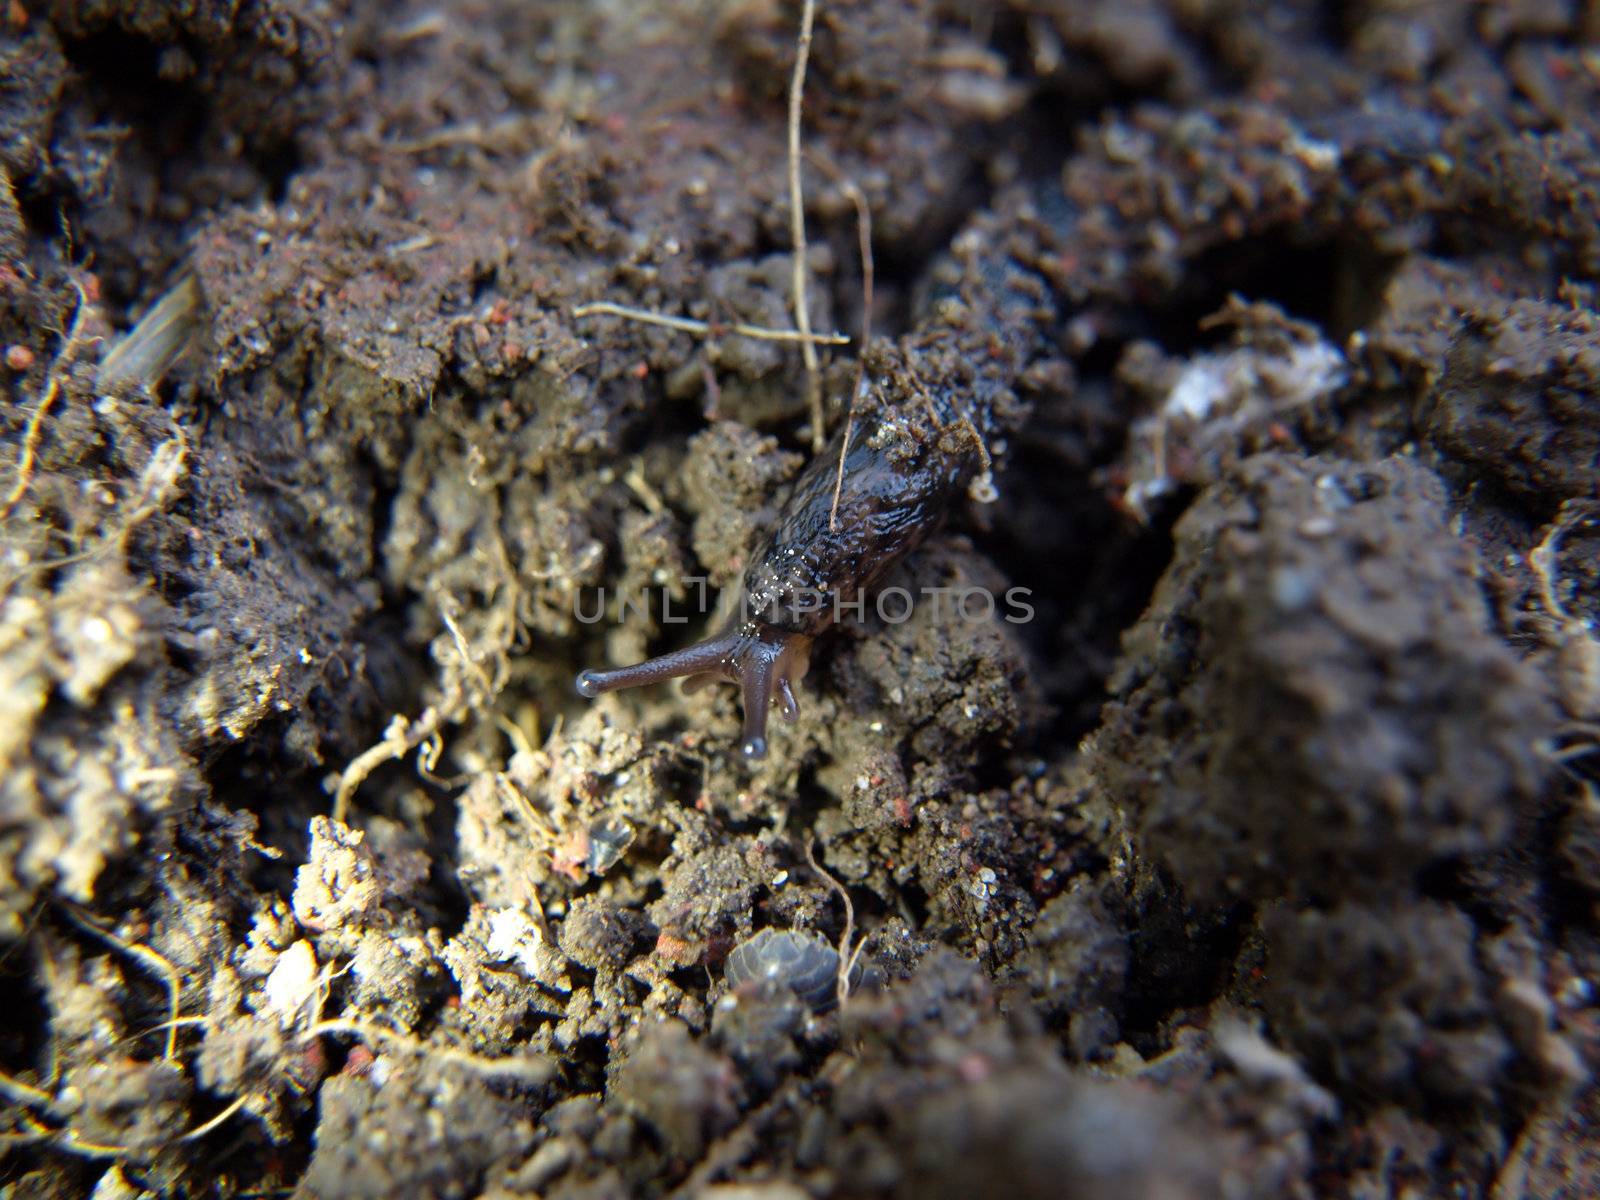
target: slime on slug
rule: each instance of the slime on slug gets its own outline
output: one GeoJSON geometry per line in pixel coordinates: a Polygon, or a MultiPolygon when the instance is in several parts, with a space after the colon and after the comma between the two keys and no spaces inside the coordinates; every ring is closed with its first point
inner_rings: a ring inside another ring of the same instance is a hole
{"type": "Polygon", "coordinates": [[[686,677],[686,692],[720,679],[737,684],[742,692],[744,723],[740,749],[747,758],[760,760],[767,752],[767,719],[774,700],[790,722],[800,714],[794,688],[807,669],[812,641],[935,528],[983,463],[983,446],[972,427],[947,427],[927,399],[885,406],[857,421],[845,453],[836,517],[833,498],[844,430],[805,469],[743,576],[741,608],[714,637],[622,669],[582,671],[575,682],[579,693],[589,699],[615,690],[686,677]]]}

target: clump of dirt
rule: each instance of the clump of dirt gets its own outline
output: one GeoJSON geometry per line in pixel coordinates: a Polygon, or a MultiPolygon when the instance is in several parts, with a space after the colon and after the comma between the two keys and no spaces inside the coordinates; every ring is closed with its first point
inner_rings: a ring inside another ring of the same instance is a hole
{"type": "Polygon", "coordinates": [[[1318,902],[1413,887],[1418,876],[1442,861],[1482,856],[1503,843],[1522,804],[1536,795],[1547,771],[1537,743],[1556,719],[1541,682],[1493,632],[1469,547],[1449,535],[1444,490],[1434,473],[1402,457],[1351,464],[1267,452],[1250,457],[1193,503],[1175,528],[1175,556],[1142,620],[1129,631],[1091,769],[1137,828],[1145,845],[1196,901],[1246,897],[1318,902]]]}
{"type": "Polygon", "coordinates": [[[819,0],[802,113],[810,327],[857,336],[865,302],[857,200],[871,218],[872,344],[822,347],[818,383],[834,430],[858,389],[925,409],[943,437],[981,442],[982,478],[880,586],[915,603],[872,604],[816,642],[793,722],[757,764],[739,754],[739,700],[726,688],[576,697],[573,673],[675,648],[719,617],[812,450],[807,373],[792,332],[787,105],[801,3],[545,4],[18,2],[0,20],[0,585],[0,1175],[15,1195],[888,1195],[1305,1196],[1546,1194],[1594,1175],[1600,686],[1594,182],[1600,167],[1592,18],[1574,5],[1063,3],[819,0]]]}

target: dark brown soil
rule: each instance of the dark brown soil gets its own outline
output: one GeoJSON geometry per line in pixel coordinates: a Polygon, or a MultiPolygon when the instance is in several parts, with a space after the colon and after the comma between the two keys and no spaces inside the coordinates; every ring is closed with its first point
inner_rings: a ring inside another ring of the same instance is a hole
{"type": "Polygon", "coordinates": [[[730,688],[575,696],[576,670],[631,661],[701,635],[812,451],[800,352],[730,328],[793,324],[785,119],[800,3],[12,0],[0,9],[0,769],[0,1186],[8,1196],[1087,1197],[1593,1196],[1600,1187],[1600,773],[1600,14],[1588,3],[820,0],[804,108],[811,325],[855,333],[864,316],[853,187],[871,208],[874,345],[827,349],[820,379],[833,429],[858,370],[952,411],[978,404],[999,495],[965,502],[887,584],[995,596],[998,604],[871,611],[818,641],[796,722],[750,765],[730,688]],[[596,301],[711,322],[711,337],[573,310],[596,301]]]}

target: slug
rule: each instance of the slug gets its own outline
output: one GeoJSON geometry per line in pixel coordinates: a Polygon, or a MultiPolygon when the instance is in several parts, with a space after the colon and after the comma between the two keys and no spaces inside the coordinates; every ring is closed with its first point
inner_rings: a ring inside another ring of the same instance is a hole
{"type": "Polygon", "coordinates": [[[768,714],[775,698],[787,721],[799,717],[795,687],[806,672],[812,642],[926,538],[989,462],[988,438],[1018,426],[1026,413],[1010,386],[1048,339],[1053,314],[1048,287],[1035,272],[1001,255],[961,265],[949,287],[931,299],[929,322],[895,346],[875,346],[868,356],[876,383],[863,397],[863,409],[802,472],[743,575],[741,604],[729,624],[705,641],[630,666],[580,672],[575,683],[580,695],[592,699],[611,691],[686,677],[685,692],[724,679],[741,687],[744,715],[741,750],[749,760],[766,755],[768,714]],[[836,506],[834,498],[841,451],[845,462],[836,506]]]}
{"type": "Polygon", "coordinates": [[[766,754],[768,713],[775,698],[787,721],[799,716],[795,687],[807,670],[812,642],[930,533],[981,468],[985,453],[975,427],[937,423],[937,411],[928,403],[885,404],[838,433],[828,448],[805,468],[745,572],[739,609],[721,632],[694,645],[615,670],[584,670],[576,679],[578,693],[588,698],[621,689],[686,677],[685,692],[721,679],[738,684],[743,692],[744,722],[741,746],[744,756],[757,760],[766,754]],[[849,433],[836,513],[834,499],[841,446],[849,433]]]}

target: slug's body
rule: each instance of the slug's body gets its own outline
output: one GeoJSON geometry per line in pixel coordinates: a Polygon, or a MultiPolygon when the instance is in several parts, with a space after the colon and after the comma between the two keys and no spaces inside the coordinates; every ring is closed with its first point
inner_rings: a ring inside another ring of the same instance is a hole
{"type": "Polygon", "coordinates": [[[811,642],[934,529],[977,471],[983,452],[975,428],[941,425],[930,403],[885,405],[858,422],[850,433],[837,509],[834,503],[842,430],[831,446],[806,467],[744,575],[740,608],[720,634],[690,647],[611,671],[584,670],[577,678],[578,692],[591,698],[610,691],[687,676],[686,691],[720,679],[741,685],[744,710],[743,753],[752,759],[765,756],[767,713],[775,696],[787,720],[799,715],[793,688],[807,669],[811,642]]]}
{"type": "Polygon", "coordinates": [[[880,344],[867,353],[876,381],[859,420],[842,428],[830,445],[807,466],[745,572],[740,610],[719,634],[693,646],[614,671],[585,670],[576,678],[579,693],[591,699],[609,691],[687,676],[686,691],[720,679],[740,684],[744,704],[743,753],[751,759],[765,756],[767,716],[774,696],[790,721],[799,714],[793,688],[807,668],[811,642],[934,530],[980,470],[989,467],[988,439],[1015,429],[1027,413],[1011,386],[1050,341],[1054,314],[1048,287],[1033,269],[1004,255],[956,262],[928,298],[927,321],[891,348],[880,344]],[[845,446],[842,485],[835,505],[841,444],[845,446]]]}

